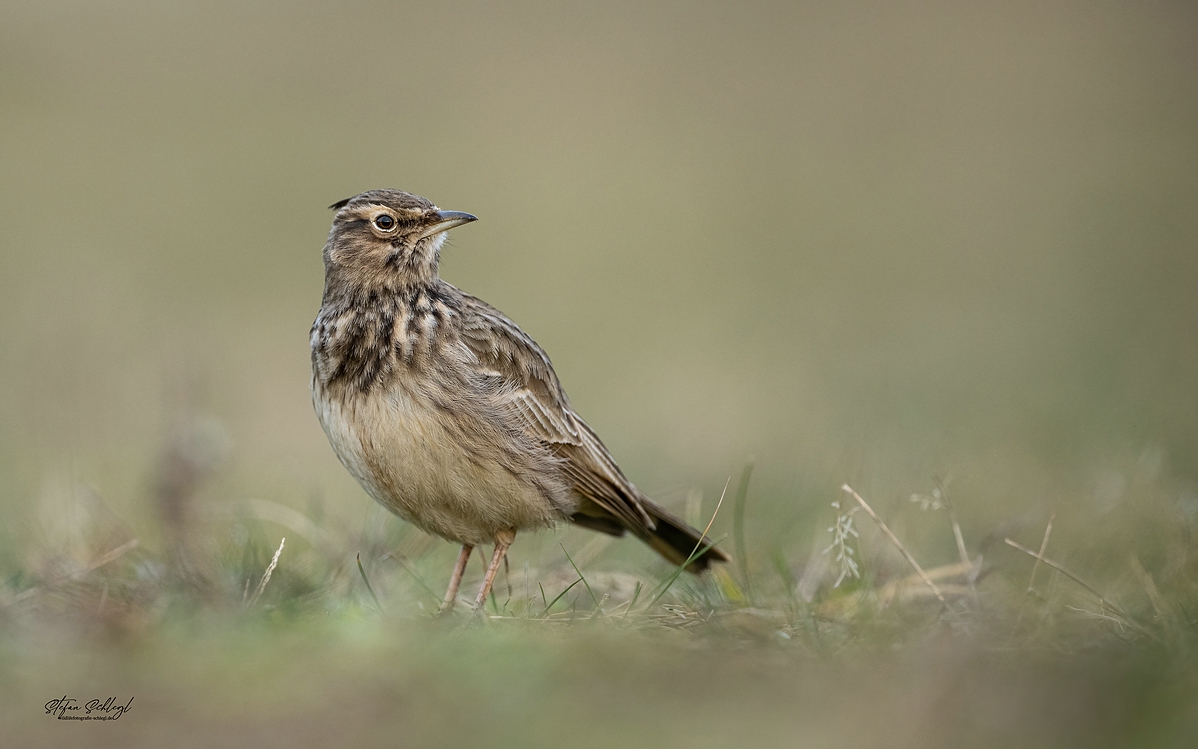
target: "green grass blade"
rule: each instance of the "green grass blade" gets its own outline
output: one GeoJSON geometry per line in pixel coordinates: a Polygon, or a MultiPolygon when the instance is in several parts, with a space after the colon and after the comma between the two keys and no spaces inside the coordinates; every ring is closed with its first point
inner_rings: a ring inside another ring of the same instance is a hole
{"type": "Polygon", "coordinates": [[[795,594],[795,590],[797,582],[790,568],[790,565],[784,553],[780,547],[776,547],[771,554],[773,565],[781,580],[787,593],[788,598],[793,602],[795,594]]]}
{"type": "Polygon", "coordinates": [[[392,556],[413,578],[439,607],[441,599],[412,567],[403,559],[397,556],[392,556]]]}
{"type": "Polygon", "coordinates": [[[551,602],[547,605],[543,614],[543,615],[547,615],[551,608],[567,593],[580,582],[583,582],[581,577],[568,586],[551,602]]]}
{"type": "Polygon", "coordinates": [[[754,462],[751,458],[746,464],[743,470],[734,500],[733,517],[735,551],[744,586],[744,591],[749,603],[753,606],[753,595],[748,568],[747,551],[744,532],[744,520],[747,495],[750,480],[754,466],[754,462]]]}
{"type": "Polygon", "coordinates": [[[591,597],[597,608],[599,606],[599,602],[582,573],[566,550],[563,544],[559,543],[569,562],[579,576],[591,597]]]}
{"type": "Polygon", "coordinates": [[[650,609],[672,586],[685,569],[696,559],[708,550],[722,541],[724,536],[705,545],[696,548],[688,558],[679,566],[674,571],[671,575],[664,583],[662,590],[655,595],[645,608],[650,609]]]}
{"type": "Polygon", "coordinates": [[[380,614],[383,614],[383,609],[379,600],[368,579],[361,561],[359,551],[356,555],[357,566],[363,581],[380,614]]]}
{"type": "Polygon", "coordinates": [[[642,591],[643,586],[641,581],[637,581],[635,586],[634,595],[622,617],[621,620],[626,619],[629,613],[635,605],[642,591]]]}

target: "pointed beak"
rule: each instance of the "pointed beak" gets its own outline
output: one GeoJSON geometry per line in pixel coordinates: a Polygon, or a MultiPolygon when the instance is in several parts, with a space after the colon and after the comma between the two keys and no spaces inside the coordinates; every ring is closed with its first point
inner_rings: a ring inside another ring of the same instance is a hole
{"type": "Polygon", "coordinates": [[[457,226],[476,221],[477,217],[468,213],[456,211],[439,211],[436,215],[436,221],[428,227],[419,235],[418,239],[422,239],[442,233],[457,226]]]}

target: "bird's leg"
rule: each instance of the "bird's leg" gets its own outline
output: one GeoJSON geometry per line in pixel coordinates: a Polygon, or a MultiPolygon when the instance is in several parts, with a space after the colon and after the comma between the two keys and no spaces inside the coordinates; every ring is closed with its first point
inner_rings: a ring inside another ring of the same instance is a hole
{"type": "Polygon", "coordinates": [[[453,609],[460,584],[473,548],[471,544],[464,544],[454,567],[449,586],[442,604],[438,611],[439,614],[447,613],[453,609]]]}
{"type": "Polygon", "coordinates": [[[515,529],[505,529],[496,534],[495,541],[495,548],[492,558],[485,575],[483,583],[475,602],[474,609],[478,610],[482,608],[490,591],[499,567],[508,549],[515,539],[515,529]]]}

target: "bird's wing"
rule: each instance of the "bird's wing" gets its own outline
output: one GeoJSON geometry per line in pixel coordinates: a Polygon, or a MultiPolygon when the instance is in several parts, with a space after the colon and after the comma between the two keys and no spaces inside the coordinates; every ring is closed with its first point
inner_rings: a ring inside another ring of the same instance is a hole
{"type": "Polygon", "coordinates": [[[477,360],[482,374],[500,381],[494,392],[502,411],[524,433],[549,447],[562,461],[562,468],[578,494],[590,500],[634,531],[650,530],[655,524],[641,504],[639,493],[622,473],[600,439],[572,409],[545,352],[513,322],[496,309],[476,297],[461,292],[464,304],[461,334],[463,341],[477,360]]]}

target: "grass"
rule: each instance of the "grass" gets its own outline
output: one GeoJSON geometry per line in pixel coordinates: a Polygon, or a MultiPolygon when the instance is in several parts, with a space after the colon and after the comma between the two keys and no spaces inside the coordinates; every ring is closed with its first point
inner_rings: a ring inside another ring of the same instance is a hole
{"type": "Polygon", "coordinates": [[[364,568],[361,562],[361,558],[360,553],[355,555],[355,559],[359,573],[368,593],[375,605],[376,610],[381,614],[383,613],[382,606],[370,583],[364,568]]]}
{"type": "MultiPolygon", "coordinates": [[[[133,707],[96,745],[140,746],[177,725],[196,725],[195,746],[233,736],[267,746],[304,744],[316,736],[385,746],[391,729],[421,745],[555,745],[566,732],[583,731],[582,746],[613,740],[644,746],[715,746],[730,741],[786,746],[788,736],[828,747],[850,738],[860,745],[1180,746],[1198,733],[1196,590],[1185,545],[1165,550],[1153,572],[1132,555],[1125,569],[1075,570],[1058,561],[1071,553],[1050,543],[1051,520],[1035,551],[1008,537],[1000,544],[966,537],[947,505],[904,503],[899,520],[941,529],[912,546],[847,485],[844,492],[873,522],[854,529],[861,576],[843,575],[834,558],[814,548],[806,565],[794,566],[780,549],[768,567],[741,566],[736,580],[725,566],[701,577],[601,556],[587,570],[569,550],[592,537],[571,531],[559,542],[564,564],[543,553],[501,607],[438,618],[429,584],[449,574],[451,548],[383,515],[354,534],[263,499],[230,512],[211,513],[186,530],[193,543],[159,553],[134,539],[116,539],[86,525],[77,529],[78,547],[30,550],[43,563],[11,572],[0,594],[6,721],[27,746],[57,735],[24,695],[100,689],[137,697],[133,707]],[[917,559],[951,547],[958,561],[925,567],[917,559]],[[280,525],[295,537],[274,547],[280,525]],[[90,654],[82,661],[66,656],[81,647],[90,654]]],[[[745,470],[732,503],[750,508],[745,470]]],[[[737,559],[747,559],[752,537],[738,532],[737,559]]],[[[465,585],[477,584],[482,570],[468,570],[465,585]]],[[[706,529],[718,523],[722,496],[706,529]]]]}

